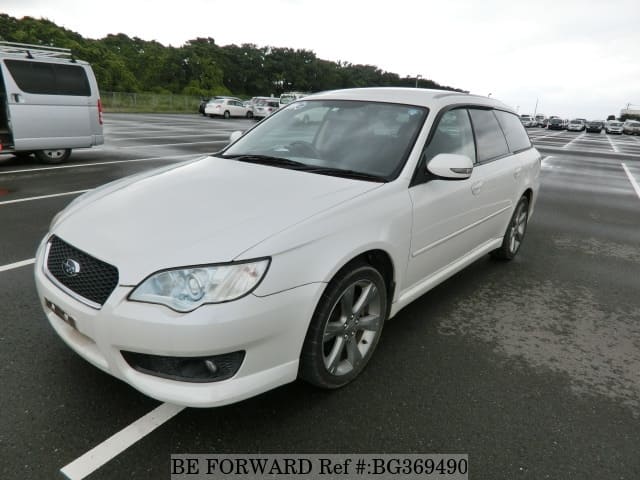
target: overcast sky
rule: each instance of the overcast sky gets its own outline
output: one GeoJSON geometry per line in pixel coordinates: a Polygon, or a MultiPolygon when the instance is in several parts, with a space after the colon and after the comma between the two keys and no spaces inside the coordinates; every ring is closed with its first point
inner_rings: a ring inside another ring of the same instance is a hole
{"type": "Polygon", "coordinates": [[[110,33],[121,33],[176,46],[196,37],[212,37],[220,45],[248,43],[313,50],[319,58],[374,65],[402,76],[421,76],[442,83],[499,99],[524,113],[533,114],[537,99],[539,113],[569,117],[603,118],[610,114],[617,114],[629,103],[640,109],[640,0],[475,0],[399,0],[391,1],[369,0],[156,0],[147,2],[126,0],[2,0],[0,11],[18,17],[26,16],[43,17],[89,38],[101,38],[110,33]]]}

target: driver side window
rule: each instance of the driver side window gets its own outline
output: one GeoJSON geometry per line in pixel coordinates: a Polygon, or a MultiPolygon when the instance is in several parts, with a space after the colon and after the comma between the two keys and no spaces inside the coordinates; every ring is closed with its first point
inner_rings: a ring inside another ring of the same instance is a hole
{"type": "Polygon", "coordinates": [[[474,140],[469,116],[466,109],[455,109],[447,112],[442,116],[430,141],[423,153],[424,165],[426,165],[432,158],[441,153],[458,154],[465,155],[471,159],[473,163],[476,163],[476,157],[474,140]]]}

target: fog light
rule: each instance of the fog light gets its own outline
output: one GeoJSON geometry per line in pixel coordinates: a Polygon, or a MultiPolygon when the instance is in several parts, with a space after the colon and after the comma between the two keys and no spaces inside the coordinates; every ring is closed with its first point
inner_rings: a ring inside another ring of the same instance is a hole
{"type": "Polygon", "coordinates": [[[218,370],[218,368],[214,362],[212,360],[208,359],[204,362],[207,368],[212,374],[216,374],[218,370]]]}
{"type": "Polygon", "coordinates": [[[125,351],[121,351],[122,356],[131,367],[142,373],[179,381],[192,382],[217,382],[233,377],[239,369],[245,357],[245,351],[240,351],[218,355],[202,357],[174,357],[145,354],[125,351]]]}

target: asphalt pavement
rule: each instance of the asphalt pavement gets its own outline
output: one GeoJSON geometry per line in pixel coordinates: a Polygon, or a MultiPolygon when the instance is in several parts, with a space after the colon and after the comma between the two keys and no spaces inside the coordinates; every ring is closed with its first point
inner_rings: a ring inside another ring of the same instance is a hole
{"type": "MultiPolygon", "coordinates": [[[[636,479],[640,476],[640,237],[640,194],[635,188],[640,181],[640,138],[530,129],[529,134],[544,154],[540,196],[519,256],[508,264],[485,257],[414,302],[387,324],[373,360],[357,381],[338,391],[319,391],[299,381],[245,401],[217,409],[185,409],[96,470],[87,479],[168,478],[171,453],[468,453],[470,479],[636,479]]],[[[70,163],[55,167],[0,156],[0,444],[0,479],[62,478],[61,469],[161,405],[81,359],[67,347],[48,324],[36,296],[31,265],[16,266],[31,259],[53,216],[81,192],[121,177],[169,163],[182,161],[221,149],[232,131],[248,129],[252,121],[211,119],[195,115],[160,115],[106,114],[105,146],[73,153],[70,163]]]]}

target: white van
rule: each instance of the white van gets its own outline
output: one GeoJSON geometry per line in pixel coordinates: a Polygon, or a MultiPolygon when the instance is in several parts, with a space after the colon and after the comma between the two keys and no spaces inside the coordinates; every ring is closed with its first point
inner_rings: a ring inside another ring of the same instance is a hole
{"type": "Polygon", "coordinates": [[[104,144],[102,109],[97,83],[90,64],[74,59],[69,49],[5,42],[0,42],[0,154],[10,153],[22,158],[34,154],[41,161],[47,163],[60,163],[68,158],[73,148],[83,148],[104,144]]]}

